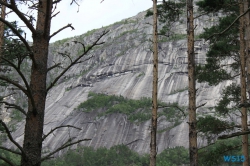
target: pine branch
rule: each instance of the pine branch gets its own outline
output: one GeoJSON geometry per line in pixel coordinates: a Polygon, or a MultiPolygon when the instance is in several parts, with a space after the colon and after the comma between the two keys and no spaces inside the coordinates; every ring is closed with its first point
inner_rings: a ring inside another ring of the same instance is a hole
{"type": "Polygon", "coordinates": [[[28,92],[24,87],[13,80],[12,80],[7,77],[3,75],[0,75],[0,79],[5,81],[15,86],[21,90],[28,96],[29,96],[29,93],[28,92]]]}
{"type": "MultiPolygon", "coordinates": [[[[62,146],[57,149],[54,151],[50,153],[41,159],[41,162],[50,158],[50,156],[51,156],[56,153],[63,149],[64,149],[70,146],[84,141],[88,141],[92,139],[82,139],[80,140],[79,140],[75,142],[68,144],[67,143],[62,145],[62,146]]],[[[67,142],[71,140],[70,138],[67,142]]]]}
{"type": "Polygon", "coordinates": [[[18,148],[22,153],[22,155],[25,155],[26,157],[26,155],[23,149],[13,138],[6,124],[1,120],[0,121],[1,124],[4,128],[5,132],[6,132],[8,137],[12,143],[18,147],[18,148]]]}
{"type": "Polygon", "coordinates": [[[18,155],[23,155],[19,152],[15,151],[11,149],[10,149],[0,146],[0,149],[2,149],[10,152],[18,155]]]}
{"type": "Polygon", "coordinates": [[[238,132],[227,135],[223,135],[218,137],[218,139],[226,139],[238,136],[243,135],[245,135],[250,134],[250,131],[247,131],[243,132],[238,132]]]}
{"type": "Polygon", "coordinates": [[[45,135],[43,136],[42,141],[43,141],[52,133],[56,130],[64,127],[69,127],[74,128],[80,130],[81,130],[81,129],[71,125],[68,125],[64,126],[59,126],[53,129],[51,129],[51,131],[45,135]]]}
{"type": "Polygon", "coordinates": [[[90,47],[89,47],[79,56],[62,71],[54,80],[47,89],[47,93],[56,83],[63,75],[64,74],[74,65],[78,63],[78,61],[90,51],[93,47],[104,43],[105,42],[98,43],[102,37],[108,33],[110,31],[103,31],[103,32],[90,47]]]}
{"type": "Polygon", "coordinates": [[[8,159],[0,155],[0,159],[1,159],[11,166],[17,166],[13,163],[8,159]]]}
{"type": "Polygon", "coordinates": [[[50,39],[57,34],[63,30],[67,28],[72,28],[70,29],[75,30],[73,26],[71,25],[73,24],[69,24],[61,28],[52,34],[49,38],[50,39]]]}
{"type": "Polygon", "coordinates": [[[218,35],[220,36],[221,35],[228,31],[236,22],[237,21],[246,14],[250,11],[250,8],[248,8],[245,12],[237,17],[228,27],[221,32],[219,33],[215,33],[206,39],[207,40],[211,39],[213,36],[218,35]]]}
{"type": "Polygon", "coordinates": [[[24,109],[23,109],[19,106],[15,104],[13,104],[3,101],[0,102],[1,103],[3,103],[7,105],[8,107],[5,108],[13,108],[18,110],[26,116],[27,116],[27,115],[24,109]]]}
{"type": "Polygon", "coordinates": [[[10,0],[11,4],[9,6],[5,6],[13,10],[17,15],[24,23],[29,29],[32,33],[33,34],[37,33],[36,32],[35,28],[33,26],[30,22],[24,15],[17,7],[15,1],[16,0],[10,0]]]}

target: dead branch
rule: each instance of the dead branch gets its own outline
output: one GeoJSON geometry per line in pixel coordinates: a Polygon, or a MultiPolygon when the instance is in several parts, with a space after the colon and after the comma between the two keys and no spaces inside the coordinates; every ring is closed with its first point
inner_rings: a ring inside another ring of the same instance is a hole
{"type": "MultiPolygon", "coordinates": [[[[79,140],[75,142],[67,144],[65,144],[54,151],[45,156],[41,159],[41,162],[50,158],[50,156],[51,156],[56,153],[63,149],[64,149],[70,146],[84,141],[88,141],[92,139],[82,139],[80,140],[79,140]]],[[[69,140],[71,140],[70,138],[69,140]]]]}
{"type": "Polygon", "coordinates": [[[245,135],[250,134],[250,131],[245,131],[247,132],[238,132],[227,135],[223,135],[218,137],[218,139],[226,139],[238,136],[243,135],[245,135]]]}
{"type": "MultiPolygon", "coordinates": [[[[25,39],[26,38],[23,38],[19,32],[18,33],[17,29],[12,26],[9,22],[4,19],[0,17],[0,21],[4,23],[6,25],[12,30],[14,34],[18,36],[18,37],[24,44],[27,49],[27,50],[31,52],[32,51],[31,48],[25,39]]],[[[33,60],[34,59],[32,55],[30,55],[31,59],[33,60]]]]}
{"type": "Polygon", "coordinates": [[[58,12],[51,16],[51,19],[56,16],[61,12],[59,10],[58,12]]]}
{"type": "Polygon", "coordinates": [[[57,34],[63,30],[70,27],[72,30],[75,30],[73,26],[71,25],[73,24],[69,24],[61,28],[57,31],[52,34],[49,38],[50,39],[57,34]]]}
{"type": "Polygon", "coordinates": [[[208,102],[204,103],[196,107],[196,109],[197,109],[206,105],[207,103],[208,102]]]}
{"type": "Polygon", "coordinates": [[[52,66],[47,69],[47,73],[51,70],[55,68],[60,66],[61,64],[62,63],[58,63],[52,66]]]}
{"type": "MultiPolygon", "coordinates": [[[[86,50],[77,58],[62,71],[55,79],[50,85],[47,89],[47,93],[55,84],[63,75],[65,73],[74,65],[84,56],[95,46],[100,45],[100,43],[98,43],[102,37],[108,33],[110,31],[103,31],[103,32],[91,46],[86,49],[88,50],[86,50]]],[[[104,43],[103,41],[102,43],[104,43]]]]}
{"type": "Polygon", "coordinates": [[[84,43],[76,41],[71,41],[75,43],[75,44],[79,44],[78,43],[82,45],[85,53],[86,50],[86,48],[84,44],[84,43]]]}
{"type": "Polygon", "coordinates": [[[6,158],[0,155],[0,159],[1,159],[7,163],[11,166],[16,166],[16,165],[6,158]]]}
{"type": "Polygon", "coordinates": [[[144,140],[142,139],[137,139],[135,140],[130,142],[124,145],[126,145],[127,146],[131,144],[140,140],[144,140]]]}
{"type": "Polygon", "coordinates": [[[16,109],[22,113],[26,116],[27,116],[27,115],[24,109],[23,109],[19,106],[15,104],[12,104],[7,102],[1,101],[0,103],[3,103],[7,105],[6,109],[7,108],[12,108],[16,109]]]}
{"type": "Polygon", "coordinates": [[[30,97],[31,95],[30,91],[31,92],[28,82],[23,74],[19,68],[12,62],[7,59],[2,57],[3,60],[10,64],[10,66],[14,68],[20,76],[24,82],[27,89],[27,92],[29,92],[29,95],[30,97]]]}
{"type": "Polygon", "coordinates": [[[15,151],[11,149],[10,149],[0,146],[0,149],[2,149],[10,152],[18,155],[23,155],[19,152],[15,151]]]}
{"type": "Polygon", "coordinates": [[[13,138],[6,124],[1,120],[0,121],[1,125],[3,126],[5,131],[6,131],[8,137],[13,144],[15,144],[22,153],[22,154],[26,156],[26,155],[23,149],[13,138]]]}
{"type": "Polygon", "coordinates": [[[59,126],[53,129],[51,129],[51,131],[45,135],[43,136],[42,141],[43,141],[52,133],[56,130],[60,128],[66,127],[70,128],[68,127],[74,128],[80,130],[81,130],[81,129],[71,125],[68,125],[64,126],[59,126]]]}
{"type": "MultiPolygon", "coordinates": [[[[15,1],[16,0],[10,0],[11,4],[9,5],[8,3],[8,6],[5,6],[13,10],[17,15],[24,23],[29,29],[32,33],[32,34],[36,34],[36,30],[35,29],[30,22],[24,15],[17,7],[15,1]]],[[[1,5],[1,1],[0,3],[1,5]]]]}
{"type": "Polygon", "coordinates": [[[13,80],[12,80],[7,77],[3,75],[0,75],[0,79],[5,81],[15,86],[21,90],[29,97],[29,93],[28,92],[24,87],[13,80]]]}

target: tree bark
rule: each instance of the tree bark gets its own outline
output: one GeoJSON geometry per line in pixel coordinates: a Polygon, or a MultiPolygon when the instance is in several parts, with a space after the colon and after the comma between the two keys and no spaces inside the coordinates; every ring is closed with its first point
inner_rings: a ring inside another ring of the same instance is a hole
{"type": "Polygon", "coordinates": [[[194,39],[193,12],[193,0],[188,0],[186,1],[187,5],[187,30],[188,44],[187,42],[188,48],[188,52],[187,50],[188,58],[188,73],[189,93],[189,120],[188,125],[189,123],[189,148],[190,162],[190,166],[197,166],[198,164],[198,156],[197,143],[196,118],[196,100],[195,79],[195,64],[194,43],[194,39]]]}
{"type": "MultiPolygon", "coordinates": [[[[0,22],[0,60],[1,62],[2,52],[3,51],[1,51],[3,46],[4,40],[4,30],[5,24],[2,22],[0,22]]],[[[6,12],[6,6],[4,5],[2,5],[1,10],[1,18],[5,20],[6,12]]],[[[6,0],[3,0],[3,2],[6,2],[6,0]]]]}
{"type": "MultiPolygon", "coordinates": [[[[241,69],[241,77],[240,75],[241,83],[241,103],[246,103],[247,101],[246,91],[248,91],[248,94],[250,94],[250,67],[249,48],[250,31],[249,22],[249,14],[248,12],[245,16],[240,18],[240,24],[239,28],[240,34],[240,49],[241,69]],[[246,76],[248,81],[246,85],[246,83],[246,76]],[[245,23],[246,27],[243,27],[245,23]],[[246,57],[247,59],[247,65],[246,62],[246,57]],[[247,73],[246,70],[246,65],[247,67],[247,73]],[[247,51],[245,53],[245,50],[249,50],[247,51]],[[244,39],[245,37],[246,41],[244,39]]],[[[242,136],[242,154],[244,155],[245,159],[243,166],[247,166],[249,165],[248,148],[248,135],[246,134],[242,136]]],[[[241,111],[242,133],[248,131],[247,120],[248,120],[247,115],[247,108],[242,106],[241,111]]],[[[248,8],[249,4],[247,0],[239,0],[240,14],[243,14],[248,8]]]]}
{"type": "Polygon", "coordinates": [[[28,110],[26,120],[24,138],[23,149],[26,154],[22,154],[21,161],[21,166],[40,166],[41,164],[42,137],[43,132],[44,118],[45,109],[46,93],[47,95],[46,88],[47,62],[48,56],[49,37],[50,31],[51,14],[52,6],[52,0],[39,0],[38,11],[36,30],[33,34],[33,50],[34,60],[32,63],[32,67],[30,85],[31,96],[28,101],[28,110]]]}
{"type": "Polygon", "coordinates": [[[157,111],[158,105],[157,101],[158,81],[158,44],[157,25],[157,0],[153,0],[153,82],[152,101],[152,110],[151,129],[151,134],[150,153],[150,166],[156,166],[156,160],[157,150],[156,146],[157,146],[156,140],[157,124],[157,111]]]}

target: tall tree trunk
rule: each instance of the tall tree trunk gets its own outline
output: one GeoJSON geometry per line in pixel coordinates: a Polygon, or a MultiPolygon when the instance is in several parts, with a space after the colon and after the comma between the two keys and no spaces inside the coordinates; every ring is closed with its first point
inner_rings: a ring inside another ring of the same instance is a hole
{"type": "MultiPolygon", "coordinates": [[[[0,62],[1,60],[2,55],[1,51],[3,46],[4,40],[4,30],[5,24],[2,22],[0,22],[0,62]]],[[[1,18],[4,19],[5,19],[6,11],[6,6],[4,5],[2,5],[1,10],[1,18]]],[[[3,0],[3,2],[6,2],[6,0],[3,0]]]]}
{"type": "Polygon", "coordinates": [[[189,127],[189,148],[190,162],[190,166],[197,166],[198,164],[198,159],[197,140],[196,121],[196,98],[195,79],[195,63],[194,44],[194,39],[193,12],[193,0],[187,0],[187,28],[188,44],[187,42],[188,48],[188,52],[187,50],[188,58],[188,73],[189,93],[189,123],[188,121],[189,127]]]}
{"type": "MultiPolygon", "coordinates": [[[[241,102],[242,104],[247,102],[246,89],[246,62],[245,57],[246,59],[245,52],[245,48],[244,31],[245,27],[244,29],[245,20],[246,16],[240,18],[240,24],[239,28],[240,34],[240,54],[241,70],[241,74],[240,78],[241,82],[241,102]]],[[[248,152],[248,135],[242,135],[242,153],[245,157],[245,160],[243,164],[244,166],[248,166],[249,165],[248,152]]],[[[246,107],[242,107],[241,110],[241,126],[242,132],[248,131],[247,122],[247,109],[246,107]]],[[[247,7],[248,5],[247,1],[243,2],[243,0],[239,0],[240,14],[240,15],[244,13],[245,4],[247,7]]]]}
{"type": "Polygon", "coordinates": [[[43,132],[44,118],[45,109],[46,93],[47,95],[46,88],[47,62],[49,41],[50,27],[51,18],[52,0],[40,0],[38,7],[38,15],[37,20],[36,31],[33,35],[33,40],[34,60],[32,63],[31,79],[30,83],[31,93],[32,97],[29,97],[28,105],[28,109],[25,127],[23,149],[26,154],[22,154],[21,162],[21,166],[40,166],[41,164],[42,137],[43,132]]]}
{"type": "Polygon", "coordinates": [[[157,25],[157,0],[153,0],[153,82],[152,101],[152,115],[151,134],[150,153],[150,166],[156,166],[156,154],[157,156],[156,141],[157,123],[157,110],[158,106],[157,104],[158,78],[158,44],[157,25]]]}

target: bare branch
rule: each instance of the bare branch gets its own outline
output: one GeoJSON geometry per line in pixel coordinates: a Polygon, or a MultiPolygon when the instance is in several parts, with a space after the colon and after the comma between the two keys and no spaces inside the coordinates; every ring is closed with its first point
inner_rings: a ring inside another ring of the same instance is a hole
{"type": "Polygon", "coordinates": [[[22,153],[22,154],[26,156],[26,155],[23,149],[13,138],[6,124],[1,120],[0,121],[1,125],[3,126],[6,132],[8,137],[13,144],[15,144],[22,153]]]}
{"type": "Polygon", "coordinates": [[[86,50],[86,48],[84,44],[84,43],[76,41],[71,41],[74,42],[76,45],[78,43],[82,45],[85,53],[86,50]]]}
{"type": "Polygon", "coordinates": [[[52,16],[50,17],[52,18],[56,16],[61,12],[59,11],[52,16]]]}
{"type": "MultiPolygon", "coordinates": [[[[31,52],[31,49],[29,45],[25,39],[26,38],[23,38],[19,32],[18,33],[17,29],[12,26],[9,22],[4,19],[0,17],[0,21],[4,23],[6,25],[12,30],[14,34],[18,36],[21,41],[23,42],[27,49],[27,50],[31,52]]],[[[32,55],[30,55],[32,60],[33,60],[33,59],[32,55]]]]}
{"type": "Polygon", "coordinates": [[[11,149],[10,149],[0,146],[0,149],[2,149],[10,152],[18,155],[21,155],[21,153],[13,150],[11,149]]]}
{"type": "Polygon", "coordinates": [[[53,69],[60,66],[61,64],[62,63],[58,63],[48,68],[47,71],[48,72],[53,69]]]}
{"type": "Polygon", "coordinates": [[[18,16],[25,24],[30,30],[34,35],[36,32],[35,28],[33,26],[30,22],[24,15],[21,11],[20,13],[20,11],[17,7],[15,1],[16,0],[9,0],[11,1],[11,5],[10,7],[6,6],[7,7],[13,10],[18,16]]]}
{"type": "Polygon", "coordinates": [[[89,52],[94,46],[99,45],[101,44],[99,43],[98,43],[102,37],[108,33],[110,31],[103,31],[103,32],[91,46],[86,49],[88,50],[86,50],[77,58],[67,67],[60,73],[50,85],[47,89],[47,92],[54,86],[57,81],[61,78],[63,74],[67,72],[73,65],[77,64],[79,60],[89,52]]]}
{"type": "Polygon", "coordinates": [[[73,26],[71,25],[73,24],[69,24],[61,28],[57,31],[52,34],[49,38],[50,39],[57,34],[63,30],[70,27],[72,30],[75,30],[73,26]]]}
{"type": "Polygon", "coordinates": [[[11,166],[17,166],[9,160],[10,159],[4,158],[4,157],[0,155],[0,159],[1,159],[7,163],[11,166]]]}
{"type": "Polygon", "coordinates": [[[7,59],[2,57],[3,60],[10,64],[10,66],[12,66],[18,73],[21,77],[24,82],[28,92],[29,92],[29,95],[28,97],[32,95],[31,94],[30,92],[31,92],[28,82],[23,74],[17,66],[13,63],[7,59]]]}
{"type": "Polygon", "coordinates": [[[3,75],[0,75],[0,79],[5,81],[15,86],[21,90],[29,97],[29,94],[25,88],[21,85],[14,81],[3,75]]]}
{"type": "Polygon", "coordinates": [[[13,104],[6,102],[3,101],[1,102],[0,103],[3,103],[7,105],[8,107],[5,108],[12,108],[16,109],[22,113],[26,116],[27,116],[27,115],[24,109],[23,109],[19,106],[15,104],[13,104]]]}
{"type": "MultiPolygon", "coordinates": [[[[79,140],[75,142],[67,144],[65,144],[54,151],[50,153],[41,159],[41,162],[50,158],[50,156],[51,156],[56,153],[63,149],[64,149],[70,146],[84,141],[88,141],[92,139],[82,139],[80,140],[79,140]]],[[[71,140],[70,138],[69,140],[71,140]]]]}
{"type": "Polygon", "coordinates": [[[204,103],[196,107],[196,109],[197,109],[206,105],[207,103],[208,102],[204,103]]]}
{"type": "Polygon", "coordinates": [[[45,135],[43,136],[42,141],[43,141],[52,133],[56,130],[60,128],[67,127],[75,128],[76,129],[81,130],[81,129],[71,125],[68,125],[64,126],[59,126],[53,129],[51,129],[51,131],[45,135]]]}
{"type": "Polygon", "coordinates": [[[227,135],[223,135],[218,137],[218,139],[226,139],[238,136],[243,135],[245,135],[250,134],[250,131],[247,131],[243,132],[238,132],[227,135]]]}

